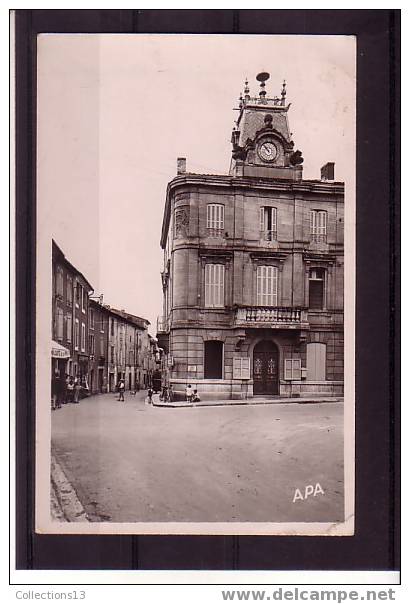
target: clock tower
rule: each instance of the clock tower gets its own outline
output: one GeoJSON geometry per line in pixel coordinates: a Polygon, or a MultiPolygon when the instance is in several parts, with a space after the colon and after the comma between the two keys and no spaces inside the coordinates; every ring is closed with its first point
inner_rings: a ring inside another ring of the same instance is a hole
{"type": "Polygon", "coordinates": [[[287,116],[290,104],[286,104],[286,83],[283,84],[280,98],[276,96],[268,98],[265,90],[266,82],[270,76],[268,72],[261,72],[255,77],[260,84],[260,91],[257,97],[251,97],[248,81],[245,81],[244,93],[239,96],[239,116],[235,124],[232,134],[232,157],[230,174],[234,176],[268,178],[297,181],[302,180],[302,166],[303,160],[301,152],[294,149],[294,144],[291,138],[287,116]]]}

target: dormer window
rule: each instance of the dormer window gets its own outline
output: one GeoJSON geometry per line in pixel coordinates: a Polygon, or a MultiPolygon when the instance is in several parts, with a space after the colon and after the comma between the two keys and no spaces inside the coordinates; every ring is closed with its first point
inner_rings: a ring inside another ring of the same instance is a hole
{"type": "Polygon", "coordinates": [[[260,207],[260,225],[261,239],[265,241],[275,241],[277,238],[277,209],[274,207],[260,207]]]}

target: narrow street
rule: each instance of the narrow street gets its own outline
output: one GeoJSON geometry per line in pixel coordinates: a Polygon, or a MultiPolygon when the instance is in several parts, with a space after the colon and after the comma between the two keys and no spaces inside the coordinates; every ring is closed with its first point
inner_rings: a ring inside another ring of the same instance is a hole
{"type": "Polygon", "coordinates": [[[135,395],[125,394],[125,403],[117,402],[115,394],[99,395],[85,399],[78,405],[69,404],[52,413],[52,452],[74,488],[91,521],[132,522],[136,521],[253,522],[317,521],[330,522],[343,520],[343,403],[247,405],[172,409],[145,405],[145,391],[135,395]],[[296,488],[304,495],[306,486],[320,484],[323,493],[293,502],[296,488]]]}

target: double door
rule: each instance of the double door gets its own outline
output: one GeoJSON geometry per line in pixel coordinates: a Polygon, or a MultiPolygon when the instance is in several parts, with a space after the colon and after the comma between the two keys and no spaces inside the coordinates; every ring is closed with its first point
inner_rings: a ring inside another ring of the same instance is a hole
{"type": "Polygon", "coordinates": [[[255,346],[253,354],[253,367],[254,395],[275,395],[279,393],[279,355],[278,350],[275,344],[268,340],[264,340],[255,346]]]}

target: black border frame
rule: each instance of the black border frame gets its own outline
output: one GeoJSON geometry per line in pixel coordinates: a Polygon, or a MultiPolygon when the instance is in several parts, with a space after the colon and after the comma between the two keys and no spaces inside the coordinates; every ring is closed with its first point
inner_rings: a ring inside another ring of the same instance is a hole
{"type": "Polygon", "coordinates": [[[203,10],[15,10],[16,135],[16,372],[16,569],[209,570],[397,570],[399,566],[399,357],[400,287],[399,278],[400,110],[400,10],[203,10]],[[213,536],[41,535],[34,533],[35,339],[36,127],[36,34],[45,32],[68,33],[125,33],[332,34],[357,36],[357,170],[356,389],[356,534],[352,537],[213,536]]]}

